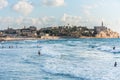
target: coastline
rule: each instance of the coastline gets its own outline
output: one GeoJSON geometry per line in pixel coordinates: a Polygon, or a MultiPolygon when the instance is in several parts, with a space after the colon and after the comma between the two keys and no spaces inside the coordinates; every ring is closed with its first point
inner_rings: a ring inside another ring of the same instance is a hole
{"type": "Polygon", "coordinates": [[[39,40],[41,38],[1,38],[0,41],[13,41],[26,40],[39,40]]]}
{"type": "Polygon", "coordinates": [[[53,40],[60,39],[62,37],[56,36],[42,36],[41,38],[33,37],[6,37],[2,38],[4,37],[0,38],[0,41],[14,41],[27,40],[50,40],[48,39],[53,40]]]}
{"type": "MultiPolygon", "coordinates": [[[[65,39],[68,38],[73,38],[75,37],[71,37],[63,36],[65,37],[57,36],[42,36],[41,38],[37,38],[27,37],[26,38],[22,37],[23,38],[15,37],[14,38],[10,37],[0,38],[0,41],[14,41],[27,40],[55,40],[63,38],[65,39]]],[[[102,39],[100,38],[105,39],[111,39],[113,38],[105,37],[87,37],[83,36],[76,39],[83,39],[81,38],[90,39],[88,38],[93,39],[91,38],[95,39],[93,38],[98,39],[102,39]]]]}

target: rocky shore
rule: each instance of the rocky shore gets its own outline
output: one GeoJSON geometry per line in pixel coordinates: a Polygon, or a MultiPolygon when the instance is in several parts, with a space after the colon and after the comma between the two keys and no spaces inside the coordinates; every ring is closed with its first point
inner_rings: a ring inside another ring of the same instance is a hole
{"type": "Polygon", "coordinates": [[[108,29],[101,31],[98,35],[97,33],[95,37],[98,38],[119,38],[120,37],[119,33],[113,31],[109,29],[108,29]]]}

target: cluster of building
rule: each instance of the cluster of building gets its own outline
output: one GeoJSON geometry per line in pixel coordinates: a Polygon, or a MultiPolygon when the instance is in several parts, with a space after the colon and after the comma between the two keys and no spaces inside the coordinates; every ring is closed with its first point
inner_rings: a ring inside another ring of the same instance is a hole
{"type": "Polygon", "coordinates": [[[37,37],[37,28],[35,26],[31,26],[28,28],[25,27],[21,29],[17,29],[9,28],[8,26],[8,29],[2,30],[0,32],[0,37],[37,37]]]}
{"type": "Polygon", "coordinates": [[[9,28],[8,26],[8,29],[2,30],[0,32],[0,37],[15,37],[13,38],[19,37],[23,37],[21,38],[25,37],[23,38],[30,37],[35,37],[33,38],[37,37],[41,37],[39,38],[46,37],[44,38],[51,36],[67,37],[73,37],[77,38],[84,37],[91,37],[106,38],[118,38],[119,36],[119,34],[115,32],[114,32],[103,25],[103,23],[102,21],[101,26],[95,26],[94,29],[89,29],[85,26],[71,26],[67,25],[69,26],[63,26],[53,27],[41,28],[40,30],[36,30],[38,29],[34,26],[31,26],[28,28],[25,27],[21,29],[17,29],[9,28]]]}

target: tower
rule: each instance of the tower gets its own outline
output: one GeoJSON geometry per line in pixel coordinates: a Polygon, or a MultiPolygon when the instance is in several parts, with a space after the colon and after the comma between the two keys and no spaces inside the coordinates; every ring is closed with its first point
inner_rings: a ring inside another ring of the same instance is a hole
{"type": "Polygon", "coordinates": [[[27,27],[24,26],[23,28],[25,29],[27,27]]]}
{"type": "Polygon", "coordinates": [[[104,24],[103,26],[103,21],[102,21],[101,25],[103,28],[104,24]]]}

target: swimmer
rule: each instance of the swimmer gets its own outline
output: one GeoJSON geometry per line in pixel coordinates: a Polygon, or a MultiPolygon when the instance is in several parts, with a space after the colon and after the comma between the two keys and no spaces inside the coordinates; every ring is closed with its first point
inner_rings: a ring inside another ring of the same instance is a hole
{"type": "Polygon", "coordinates": [[[117,67],[117,62],[115,62],[114,65],[114,67],[117,67]]]}
{"type": "Polygon", "coordinates": [[[39,57],[41,53],[40,52],[39,50],[38,53],[39,57]]]}
{"type": "Polygon", "coordinates": [[[113,50],[115,50],[115,47],[113,47],[113,50]]]}

